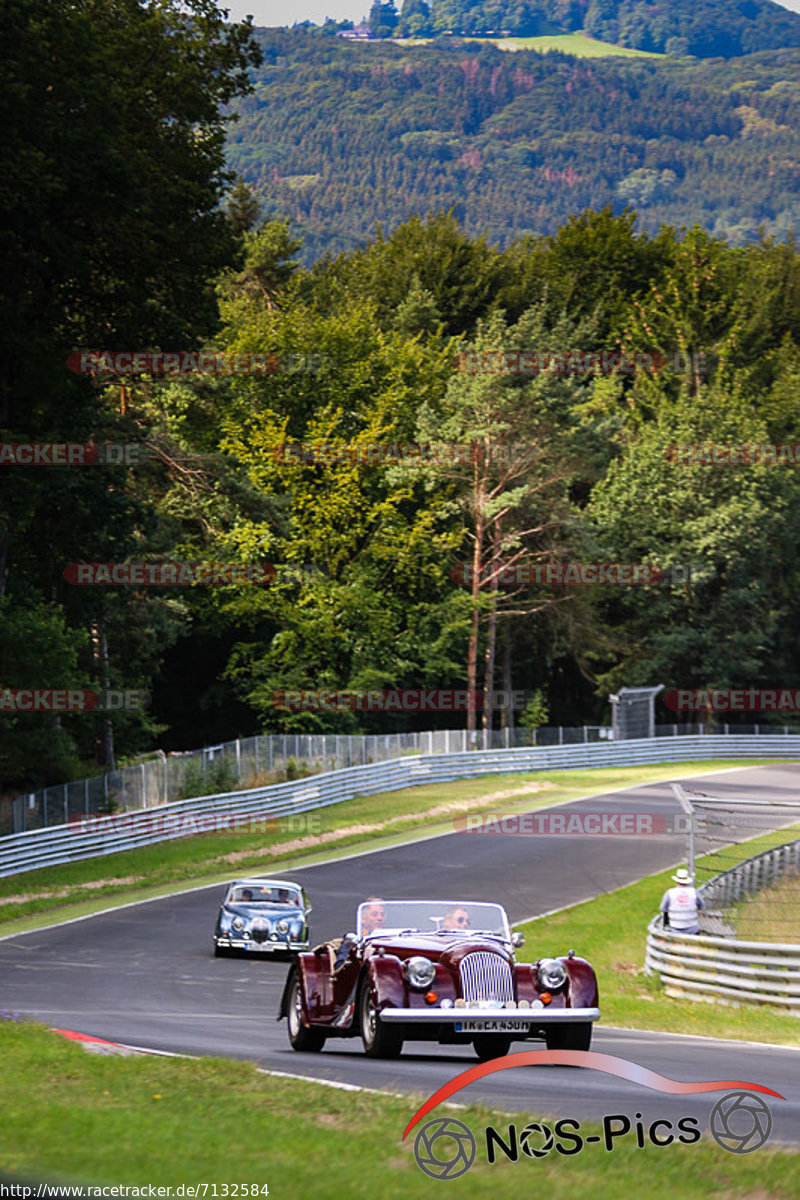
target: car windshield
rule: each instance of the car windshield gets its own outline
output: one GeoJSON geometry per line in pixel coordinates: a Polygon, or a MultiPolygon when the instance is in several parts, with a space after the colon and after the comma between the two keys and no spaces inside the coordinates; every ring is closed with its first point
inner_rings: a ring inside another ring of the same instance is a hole
{"type": "Polygon", "coordinates": [[[480,933],[490,933],[510,940],[507,915],[501,905],[480,902],[402,901],[369,900],[361,904],[357,911],[356,928],[360,937],[376,932],[396,932],[400,930],[410,930],[424,933],[460,935],[480,933]]]}
{"type": "Polygon", "coordinates": [[[299,892],[295,889],[277,886],[248,885],[244,884],[232,886],[227,899],[228,903],[261,904],[280,904],[302,906],[299,892]]]}

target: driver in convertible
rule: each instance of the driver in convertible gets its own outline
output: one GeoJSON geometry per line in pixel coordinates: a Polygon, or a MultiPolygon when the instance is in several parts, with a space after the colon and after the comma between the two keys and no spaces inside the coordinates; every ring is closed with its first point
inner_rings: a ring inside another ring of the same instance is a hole
{"type": "Polygon", "coordinates": [[[464,930],[468,928],[470,923],[468,911],[462,907],[458,907],[451,910],[445,915],[442,925],[442,929],[446,931],[453,931],[464,930]]]}
{"type": "Polygon", "coordinates": [[[384,927],[386,916],[384,901],[379,897],[369,897],[364,903],[368,906],[363,909],[361,916],[361,933],[363,937],[384,927]]]}
{"type": "MultiPolygon", "coordinates": [[[[377,897],[368,897],[364,904],[360,919],[360,927],[361,937],[366,936],[383,928],[386,916],[384,900],[377,897]]],[[[333,972],[339,970],[348,960],[350,953],[350,944],[344,939],[337,939],[328,944],[334,952],[332,967],[333,972]]]]}

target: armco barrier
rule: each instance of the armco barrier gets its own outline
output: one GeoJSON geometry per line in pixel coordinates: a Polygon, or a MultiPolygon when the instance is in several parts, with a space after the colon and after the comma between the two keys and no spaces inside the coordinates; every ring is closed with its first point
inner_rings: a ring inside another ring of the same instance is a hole
{"type": "MultiPolygon", "coordinates": [[[[660,915],[651,920],[647,933],[645,970],[649,973],[658,972],[666,994],[671,997],[739,1004],[750,1003],[769,1005],[800,1017],[800,945],[739,940],[735,938],[705,934],[688,935],[663,927],[660,915]]],[[[698,889],[706,906],[705,916],[713,918],[715,904],[736,902],[800,869],[800,844],[799,840],[767,851],[742,862],[710,880],[698,889]]]]}
{"type": "Polygon", "coordinates": [[[248,818],[279,817],[320,808],[365,794],[393,791],[424,783],[445,782],[488,774],[545,770],[639,765],[719,758],[800,758],[800,735],[706,735],[619,742],[415,756],[315,775],[306,779],[167,804],[134,813],[92,819],[88,832],[78,823],[0,837],[0,877],[42,867],[90,858],[187,835],[186,821],[191,814],[206,818],[247,814],[248,818]],[[176,829],[168,828],[172,819],[176,829]]]}
{"type": "Polygon", "coordinates": [[[659,916],[650,922],[647,935],[646,972],[659,972],[666,995],[683,999],[715,1001],[737,1004],[750,1003],[771,1005],[793,1015],[800,1016],[800,945],[743,941],[707,935],[681,935],[672,930],[661,928],[659,916]]]}

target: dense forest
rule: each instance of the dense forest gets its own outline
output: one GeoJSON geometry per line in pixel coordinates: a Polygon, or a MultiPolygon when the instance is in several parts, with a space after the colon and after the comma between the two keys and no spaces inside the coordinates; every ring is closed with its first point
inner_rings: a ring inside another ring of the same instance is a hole
{"type": "Polygon", "coordinates": [[[392,2],[375,1],[370,12],[370,26],[381,36],[433,36],[447,32],[474,36],[489,32],[506,36],[539,36],[553,33],[581,31],[596,39],[644,51],[704,57],[731,57],[765,50],[800,46],[800,16],[769,0],[654,0],[648,4],[640,0],[429,0],[404,0],[399,13],[392,2]]]}
{"type": "Polygon", "coordinates": [[[655,234],[661,224],[699,225],[737,245],[757,240],[761,229],[780,238],[796,226],[800,210],[800,50],[765,51],[731,63],[677,60],[580,59],[563,54],[507,53],[483,44],[403,46],[387,43],[349,44],[320,30],[258,30],[264,63],[254,74],[254,92],[236,105],[241,118],[228,135],[228,163],[259,193],[269,216],[289,216],[304,242],[303,262],[365,243],[378,222],[392,228],[410,215],[451,207],[468,232],[508,245],[515,237],[553,233],[572,214],[587,207],[637,208],[641,228],[655,234]]]}
{"type": "MultiPolygon", "coordinates": [[[[418,125],[455,121],[463,138],[490,124],[521,142],[532,86],[553,89],[536,122],[569,149],[567,125],[577,111],[596,143],[652,135],[663,121],[674,137],[728,139],[744,187],[758,178],[758,137],[745,142],[721,87],[697,95],[678,71],[669,105],[652,117],[660,93],[647,72],[629,77],[573,62],[477,55],[421,60],[418,75],[395,47],[342,68],[331,40],[260,34],[267,64],[255,72],[257,96],[238,101],[260,52],[247,26],[222,27],[205,1],[158,6],[158,20],[128,2],[82,0],[65,8],[38,2],[9,9],[7,128],[15,130],[4,212],[3,271],[9,281],[0,328],[0,442],[135,445],[142,455],[82,467],[0,464],[0,681],[4,695],[15,688],[141,688],[151,699],[141,712],[0,713],[0,793],[10,794],[98,769],[151,747],[182,748],[258,731],[373,731],[454,725],[454,716],[287,710],[274,701],[284,689],[462,688],[470,684],[528,692],[554,723],[604,719],[608,692],[621,684],[662,683],[667,687],[800,686],[800,471],[763,460],[725,467],[676,460],[676,443],[800,443],[800,256],[792,239],[763,236],[737,247],[701,227],[642,229],[633,210],[590,204],[590,192],[571,190],[558,229],[508,235],[503,246],[477,232],[475,212],[435,212],[365,236],[365,245],[304,261],[289,192],[256,193],[224,169],[224,110],[261,104],[265,78],[299,72],[332,124],[288,108],[273,139],[309,166],[357,136],[364,192],[338,194],[340,214],[367,190],[382,211],[397,208],[396,185],[379,154],[376,130],[402,138],[413,107],[418,125]],[[275,573],[264,586],[76,586],[74,563],[274,563],[275,573]],[[498,566],[556,563],[656,563],[664,578],[644,586],[499,583],[498,566]],[[83,352],[198,352],[258,357],[259,371],[164,375],[149,360],[79,375],[67,365],[83,352]],[[469,446],[469,456],[374,457],[371,446],[469,446]],[[591,98],[615,79],[615,134],[591,98]],[[530,354],[570,356],[570,370],[521,367],[530,354]],[[618,354],[651,356],[658,369],[620,370],[618,354]],[[370,74],[406,99],[393,120],[391,98],[365,85],[370,74]],[[288,454],[296,443],[340,448],[339,454],[288,454]],[[573,357],[607,351],[606,369],[573,357]]],[[[786,124],[794,92],[764,86],[770,57],[748,63],[760,120],[786,124]]],[[[774,171],[761,181],[764,199],[782,196],[792,172],[768,133],[774,171]]]]}

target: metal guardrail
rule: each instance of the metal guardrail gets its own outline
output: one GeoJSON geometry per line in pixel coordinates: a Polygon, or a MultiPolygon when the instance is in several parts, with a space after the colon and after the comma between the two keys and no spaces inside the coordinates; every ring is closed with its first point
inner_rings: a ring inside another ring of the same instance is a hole
{"type": "Polygon", "coordinates": [[[445,782],[488,774],[588,767],[624,766],[718,758],[775,757],[800,758],[800,735],[776,736],[702,736],[664,739],[658,738],[621,742],[416,756],[316,775],[306,779],[168,804],[137,812],[91,818],[78,817],[70,824],[0,837],[0,877],[40,868],[99,856],[172,839],[212,828],[225,829],[224,819],[246,816],[249,820],[285,816],[335,804],[361,795],[397,790],[424,783],[445,782]]]}
{"type": "MultiPolygon", "coordinates": [[[[267,734],[238,739],[187,752],[157,752],[142,761],[106,773],[53,785],[9,799],[0,799],[0,836],[60,825],[82,815],[134,811],[235,787],[250,787],[295,776],[387,761],[403,755],[437,754],[593,743],[612,739],[612,727],[595,725],[558,726],[503,728],[491,731],[458,729],[382,734],[267,734]]],[[[800,732],[787,726],[663,724],[655,726],[654,737],[730,734],[740,737],[751,733],[768,737],[800,732]]]]}
{"type": "MultiPolygon", "coordinates": [[[[140,762],[102,774],[50,786],[0,802],[0,836],[69,823],[77,817],[140,810],[225,789],[250,787],[320,772],[386,761],[406,755],[433,754],[594,742],[611,737],[611,727],[586,725],[578,727],[557,726],[468,732],[465,728],[379,734],[265,734],[226,742],[187,752],[157,752],[140,762]]],[[[680,729],[687,734],[703,731],[701,726],[664,726],[664,736],[680,729]]]]}
{"type": "MultiPolygon", "coordinates": [[[[649,973],[659,973],[665,993],[670,997],[741,1004],[745,1002],[770,1005],[800,1017],[800,945],[742,940],[704,933],[689,935],[662,927],[660,915],[651,920],[647,933],[645,969],[649,973]]],[[[697,890],[707,904],[706,917],[714,919],[713,905],[722,900],[734,902],[800,869],[800,839],[781,847],[773,848],[744,861],[710,880],[697,890]]]]}

